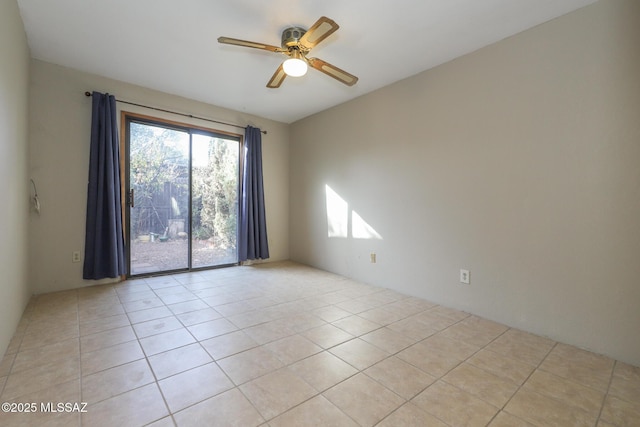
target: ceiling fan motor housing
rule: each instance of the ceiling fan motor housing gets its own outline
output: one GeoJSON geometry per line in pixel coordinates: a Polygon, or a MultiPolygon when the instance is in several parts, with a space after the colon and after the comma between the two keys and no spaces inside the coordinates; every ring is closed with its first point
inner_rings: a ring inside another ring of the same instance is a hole
{"type": "Polygon", "coordinates": [[[300,39],[306,32],[305,28],[297,27],[290,27],[285,29],[282,33],[281,46],[284,48],[286,48],[298,45],[300,39]]]}

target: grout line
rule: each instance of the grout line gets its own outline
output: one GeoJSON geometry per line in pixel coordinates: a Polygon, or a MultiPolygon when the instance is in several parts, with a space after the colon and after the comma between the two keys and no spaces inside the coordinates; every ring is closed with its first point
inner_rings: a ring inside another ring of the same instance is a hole
{"type": "Polygon", "coordinates": [[[614,362],[612,367],[610,376],[606,391],[603,398],[601,406],[596,419],[596,426],[599,423],[606,403],[606,401],[609,396],[611,385],[613,381],[614,374],[618,361],[614,359],[614,362]]]}

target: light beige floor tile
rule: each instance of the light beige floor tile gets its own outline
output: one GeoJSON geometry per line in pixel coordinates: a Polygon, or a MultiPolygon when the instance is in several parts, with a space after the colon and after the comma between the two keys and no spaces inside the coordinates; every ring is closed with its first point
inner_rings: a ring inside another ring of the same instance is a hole
{"type": "Polygon", "coordinates": [[[318,396],[309,400],[269,422],[270,427],[289,427],[294,426],[317,427],[327,426],[336,427],[356,427],[359,425],[325,398],[322,396],[318,396]]]}
{"type": "Polygon", "coordinates": [[[322,351],[323,349],[304,337],[296,334],[264,345],[265,347],[272,352],[281,360],[284,365],[289,365],[300,360],[322,351]]]}
{"type": "Polygon", "coordinates": [[[640,425],[640,400],[636,400],[633,402],[628,402],[613,396],[608,396],[605,401],[601,416],[601,420],[616,426],[633,427],[640,425]]]}
{"type": "Polygon", "coordinates": [[[506,412],[501,411],[494,419],[489,425],[489,427],[535,427],[534,425],[529,423],[506,412]]]}
{"type": "Polygon", "coordinates": [[[123,302],[122,305],[126,313],[130,312],[143,310],[153,308],[164,306],[165,304],[160,298],[154,295],[153,297],[141,299],[136,301],[128,302],[123,302]]]}
{"type": "Polygon", "coordinates": [[[361,425],[374,425],[380,421],[389,414],[405,403],[405,400],[370,378],[363,374],[358,374],[324,392],[323,395],[332,403],[361,425]]]}
{"type": "Polygon", "coordinates": [[[258,344],[250,337],[242,331],[236,331],[199,342],[213,358],[217,360],[245,351],[258,346],[258,344]]]}
{"type": "Polygon", "coordinates": [[[519,361],[492,351],[483,349],[478,352],[468,359],[467,362],[488,372],[517,384],[522,385],[531,374],[535,368],[535,366],[525,363],[519,361]]]}
{"type": "Polygon", "coordinates": [[[380,427],[396,427],[400,426],[407,427],[447,427],[447,425],[433,416],[422,410],[411,402],[408,402],[387,417],[380,423],[375,426],[380,427]]]}
{"type": "Polygon", "coordinates": [[[384,309],[391,311],[394,313],[399,315],[403,319],[414,315],[436,306],[435,304],[422,300],[415,298],[407,298],[385,305],[384,309]],[[423,303],[425,304],[419,304],[416,302],[423,303]]]}
{"type": "Polygon", "coordinates": [[[211,296],[204,296],[198,295],[201,299],[203,301],[209,305],[210,307],[214,308],[218,306],[238,301],[242,299],[242,297],[238,295],[233,295],[229,293],[221,293],[211,296]]]}
{"type": "Polygon", "coordinates": [[[438,333],[423,340],[421,344],[436,351],[450,355],[450,356],[459,360],[465,360],[479,350],[478,346],[473,345],[457,340],[446,337],[442,333],[438,333]]]}
{"type": "Polygon", "coordinates": [[[312,313],[321,319],[327,322],[333,322],[353,315],[351,313],[341,308],[331,305],[318,308],[312,311],[312,313]]]}
{"type": "Polygon", "coordinates": [[[177,348],[195,342],[195,340],[191,334],[185,329],[183,328],[140,339],[139,341],[146,355],[149,356],[177,348]]]}
{"type": "Polygon", "coordinates": [[[146,425],[145,427],[175,427],[175,424],[171,416],[167,416],[169,417],[166,417],[146,425]]]}
{"type": "Polygon", "coordinates": [[[92,306],[80,307],[78,311],[78,317],[81,322],[94,320],[107,317],[123,314],[125,313],[123,306],[119,302],[115,302],[112,304],[101,304],[96,306],[92,306]]]}
{"type": "Polygon", "coordinates": [[[454,322],[458,322],[471,316],[470,314],[459,310],[438,305],[434,307],[429,309],[429,313],[434,314],[440,317],[449,319],[454,322]]]}
{"type": "Polygon", "coordinates": [[[203,301],[199,300],[197,296],[187,290],[186,292],[168,295],[164,295],[159,297],[162,301],[162,302],[170,307],[182,303],[190,302],[194,302],[194,309],[200,308],[204,308],[207,306],[203,301]]]}
{"type": "Polygon", "coordinates": [[[386,308],[385,306],[381,307],[377,307],[360,313],[357,315],[359,316],[383,326],[386,326],[390,324],[400,320],[404,318],[404,316],[386,308]]]}
{"type": "Polygon", "coordinates": [[[144,358],[144,354],[138,341],[131,341],[93,352],[81,354],[81,361],[82,375],[87,375],[127,363],[144,358]]]}
{"type": "Polygon", "coordinates": [[[356,338],[332,348],[329,351],[336,356],[358,369],[363,370],[371,366],[389,356],[390,354],[358,338],[356,338]]]}
{"type": "Polygon", "coordinates": [[[200,341],[201,341],[231,332],[237,330],[237,327],[224,318],[221,318],[197,324],[188,327],[188,330],[200,341]]]}
{"type": "Polygon", "coordinates": [[[586,412],[593,418],[597,418],[604,398],[604,393],[582,385],[576,382],[564,379],[539,369],[534,372],[524,385],[523,387],[557,400],[568,406],[576,407],[586,412]]]}
{"type": "Polygon", "coordinates": [[[612,380],[609,390],[609,394],[632,403],[640,401],[640,367],[636,367],[620,362],[616,362],[612,380]]]}
{"type": "MultiPolygon", "coordinates": [[[[28,426],[61,427],[80,426],[80,412],[74,412],[67,413],[63,412],[58,412],[58,403],[63,403],[78,404],[77,409],[82,409],[79,387],[79,380],[76,379],[68,382],[51,386],[35,392],[31,392],[16,398],[9,401],[15,403],[26,404],[35,404],[35,412],[11,413],[0,412],[0,425],[4,427],[10,427],[17,426],[24,427],[28,426]]],[[[8,401],[3,399],[3,402],[8,401]]]]}
{"type": "Polygon", "coordinates": [[[196,324],[205,322],[221,318],[222,317],[215,309],[208,307],[203,309],[175,315],[186,326],[191,326],[196,324]]]}
{"type": "Polygon", "coordinates": [[[159,297],[163,297],[173,295],[180,295],[186,293],[191,293],[191,291],[183,285],[176,281],[170,286],[167,286],[156,288],[150,285],[150,286],[159,297]]]}
{"type": "Polygon", "coordinates": [[[202,301],[198,299],[191,299],[186,301],[174,303],[171,303],[168,307],[175,315],[188,313],[201,310],[205,310],[210,308],[207,304],[202,301]]]}
{"type": "Polygon", "coordinates": [[[435,416],[446,423],[453,426],[466,426],[470,427],[481,426],[486,426],[499,410],[497,408],[464,391],[440,381],[438,381],[414,398],[412,402],[425,411],[435,416]]]}
{"type": "Polygon", "coordinates": [[[572,380],[593,388],[606,392],[610,381],[614,363],[613,359],[579,349],[575,347],[559,343],[551,352],[541,365],[540,368],[544,370],[555,374],[564,378],[572,380]]]}
{"type": "Polygon", "coordinates": [[[412,398],[432,384],[436,379],[420,370],[396,357],[389,357],[365,370],[364,373],[402,397],[408,400],[412,398]]]}
{"type": "Polygon", "coordinates": [[[82,399],[86,402],[96,403],[114,396],[151,383],[156,381],[145,359],[141,359],[136,361],[105,370],[82,378],[82,399]]]}
{"type": "Polygon", "coordinates": [[[440,330],[424,323],[414,316],[405,318],[389,325],[387,327],[392,330],[408,337],[415,341],[419,341],[433,335],[440,330]]]}
{"type": "Polygon", "coordinates": [[[77,338],[72,338],[55,343],[19,352],[15,355],[12,366],[9,362],[8,366],[11,367],[11,372],[14,373],[38,367],[43,364],[50,363],[74,357],[78,358],[80,351],[80,345],[77,338]]]}
{"type": "Polygon", "coordinates": [[[303,335],[318,345],[325,349],[330,348],[349,340],[354,336],[330,324],[327,324],[322,326],[305,331],[303,335]]]}
{"type": "Polygon", "coordinates": [[[254,406],[266,420],[273,418],[281,414],[287,410],[305,401],[317,394],[318,392],[287,368],[283,368],[253,380],[240,386],[242,393],[251,401],[254,406]]]}
{"type": "Polygon", "coordinates": [[[148,287],[154,291],[158,295],[166,295],[174,293],[179,293],[188,289],[182,285],[178,282],[173,279],[173,276],[163,276],[166,277],[166,281],[161,281],[164,279],[161,277],[156,277],[143,279],[146,281],[148,287]]]}
{"type": "Polygon", "coordinates": [[[335,304],[336,307],[340,308],[349,312],[352,314],[357,314],[371,309],[376,307],[377,305],[369,302],[354,300],[356,299],[352,299],[335,304]]]}
{"type": "Polygon", "coordinates": [[[539,426],[591,426],[595,424],[596,419],[577,407],[567,405],[557,400],[535,392],[523,387],[515,395],[504,408],[505,411],[532,424],[539,426]]]}
{"type": "Polygon", "coordinates": [[[288,325],[294,332],[299,333],[321,326],[325,325],[327,323],[325,321],[311,314],[307,313],[303,313],[296,315],[287,317],[288,325]]]}
{"type": "Polygon", "coordinates": [[[422,328],[439,332],[458,322],[458,320],[455,320],[455,316],[445,312],[440,312],[436,311],[439,307],[435,307],[419,313],[404,320],[410,320],[413,322],[417,322],[422,328]]]}
{"type": "Polygon", "coordinates": [[[24,336],[20,345],[20,351],[23,351],[51,344],[54,344],[60,341],[68,339],[79,337],[79,330],[78,321],[57,324],[53,323],[47,323],[39,326],[31,331],[27,331],[24,336]]]}
{"type": "Polygon", "coordinates": [[[147,299],[151,298],[155,298],[158,296],[150,288],[146,287],[147,288],[142,288],[136,291],[135,290],[125,291],[116,291],[119,299],[121,303],[125,304],[147,299]]]}
{"type": "Polygon", "coordinates": [[[239,328],[247,328],[253,326],[259,325],[259,324],[275,320],[276,317],[270,312],[265,309],[261,309],[230,316],[227,319],[239,328]]]}
{"type": "Polygon", "coordinates": [[[290,369],[318,391],[323,391],[354,375],[358,372],[355,368],[328,352],[325,351],[300,361],[290,366],[290,369]]]}
{"type": "Polygon", "coordinates": [[[246,301],[237,301],[232,303],[216,306],[216,310],[222,315],[226,317],[247,312],[247,311],[251,311],[256,309],[250,302],[246,301]]]}
{"type": "Polygon", "coordinates": [[[53,385],[65,383],[80,378],[80,370],[79,355],[74,355],[66,359],[42,364],[36,367],[9,375],[7,378],[4,389],[1,395],[3,401],[9,400],[19,396],[40,391],[53,385]]]}
{"type": "Polygon", "coordinates": [[[516,360],[536,366],[546,357],[555,344],[552,340],[514,329],[510,329],[488,345],[486,349],[512,358],[516,360]]]}
{"type": "Polygon", "coordinates": [[[199,427],[207,425],[214,426],[245,427],[258,426],[265,421],[247,399],[243,396],[241,392],[234,388],[190,407],[175,414],[174,416],[177,427],[199,427]]]}
{"type": "Polygon", "coordinates": [[[233,388],[233,384],[219,367],[214,363],[210,363],[170,377],[169,377],[158,382],[164,396],[171,411],[176,412],[189,406],[209,398],[233,388]]]}
{"type": "Polygon", "coordinates": [[[441,353],[420,342],[396,354],[397,357],[431,375],[438,378],[444,375],[456,366],[461,363],[461,361],[445,353],[441,353]]]}
{"type": "Polygon", "coordinates": [[[515,383],[509,381],[467,363],[463,363],[443,377],[443,381],[469,393],[499,408],[503,407],[507,402],[515,393],[519,386],[515,383]]]}
{"type": "Polygon", "coordinates": [[[108,330],[85,336],[80,338],[80,348],[83,353],[95,351],[108,347],[137,339],[136,334],[131,326],[124,326],[122,327],[108,330]]]}
{"type": "Polygon", "coordinates": [[[268,296],[261,296],[259,297],[249,299],[245,301],[247,302],[256,310],[275,305],[279,302],[268,296]]]}
{"type": "Polygon", "coordinates": [[[361,336],[361,339],[374,345],[390,354],[394,354],[416,343],[415,340],[398,333],[388,328],[384,327],[361,336]]]}
{"type": "Polygon", "coordinates": [[[503,333],[509,329],[506,326],[474,316],[469,316],[460,322],[449,327],[440,333],[444,336],[473,345],[477,347],[482,347],[486,345],[503,333]]]}
{"type": "Polygon", "coordinates": [[[213,361],[207,352],[197,343],[193,343],[176,349],[171,350],[148,357],[149,362],[157,379],[162,379],[178,373],[183,372],[202,365],[207,364],[213,361]]]}
{"type": "Polygon", "coordinates": [[[122,426],[141,426],[165,417],[169,414],[157,384],[153,383],[130,391],[100,402],[95,404],[90,404],[87,409],[88,412],[82,414],[82,422],[83,426],[101,427],[122,426]]]}
{"type": "Polygon", "coordinates": [[[172,316],[174,314],[165,306],[158,307],[127,313],[128,318],[132,324],[139,323],[151,320],[156,319],[172,316]]]}
{"type": "Polygon", "coordinates": [[[12,354],[5,354],[5,355],[0,362],[0,377],[4,377],[8,375],[9,375],[10,372],[13,364],[13,362],[16,356],[16,352],[12,354]]]}
{"type": "MultiPolygon", "coordinates": [[[[158,427],[175,425],[154,378],[161,380],[173,405],[183,409],[174,415],[179,426],[238,421],[238,425],[355,425],[355,421],[318,393],[347,389],[355,383],[370,381],[402,401],[413,399],[384,416],[380,425],[473,425],[486,419],[487,406],[494,415],[487,421],[490,426],[560,426],[583,425],[605,427],[636,425],[640,415],[640,369],[608,358],[425,301],[291,263],[236,268],[143,279],[43,295],[31,299],[0,364],[0,400],[28,401],[91,400],[99,414],[83,414],[85,425],[142,424],[158,427]],[[197,338],[184,328],[227,318],[232,329],[210,338],[211,324],[194,328],[197,338]],[[224,379],[208,384],[204,366],[215,366],[214,357],[221,366],[208,376],[224,379]],[[142,398],[142,414],[127,414],[136,395],[142,398]],[[384,357],[371,367],[364,361],[377,351],[383,351],[384,357]],[[265,419],[229,379],[238,383],[265,415],[265,419]],[[162,351],[145,358],[138,339],[144,340],[147,351],[162,351]],[[517,386],[522,386],[499,413],[498,409],[517,386]],[[330,349],[356,364],[357,369],[326,350],[330,349]],[[154,340],[150,338],[174,331],[178,336],[154,340]],[[262,346],[241,329],[249,327],[262,346]],[[219,306],[222,314],[206,304],[219,306]],[[146,413],[155,406],[158,413],[146,413]]],[[[9,418],[0,413],[0,425],[80,426],[80,414],[38,414],[33,418],[9,418]]]]}
{"type": "Polygon", "coordinates": [[[83,322],[80,322],[80,336],[90,335],[108,330],[130,325],[129,318],[124,314],[117,315],[101,319],[83,322]]]}
{"type": "Polygon", "coordinates": [[[272,321],[244,329],[244,332],[252,338],[260,345],[275,341],[288,336],[295,334],[295,331],[283,322],[281,321],[272,321]]]}
{"type": "Polygon", "coordinates": [[[348,317],[332,322],[333,325],[355,336],[359,336],[370,332],[380,328],[382,326],[372,321],[363,318],[356,315],[353,315],[348,317]]]}
{"type": "Polygon", "coordinates": [[[138,338],[143,338],[161,333],[183,328],[183,325],[176,317],[172,316],[134,324],[133,327],[138,338]]]}
{"type": "Polygon", "coordinates": [[[281,368],[283,364],[275,355],[268,350],[262,347],[257,347],[220,360],[217,362],[237,386],[258,377],[281,368]]]}
{"type": "Polygon", "coordinates": [[[8,346],[5,352],[5,355],[14,354],[18,352],[19,348],[24,337],[24,332],[19,334],[18,333],[14,334],[14,335],[10,341],[8,346]]]}

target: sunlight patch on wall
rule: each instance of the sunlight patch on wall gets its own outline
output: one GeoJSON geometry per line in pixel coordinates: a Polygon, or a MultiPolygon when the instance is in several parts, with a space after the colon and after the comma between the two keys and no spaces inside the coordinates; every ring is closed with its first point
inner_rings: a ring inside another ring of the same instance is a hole
{"type": "Polygon", "coordinates": [[[373,239],[382,240],[382,236],[355,211],[350,212],[348,203],[328,185],[325,184],[327,220],[327,233],[329,238],[348,238],[350,234],[353,239],[373,239]]]}
{"type": "Polygon", "coordinates": [[[326,203],[327,213],[328,237],[347,238],[348,236],[348,203],[343,199],[333,190],[326,184],[326,203]]]}
{"type": "Polygon", "coordinates": [[[358,239],[377,239],[381,240],[382,238],[379,233],[360,216],[356,211],[352,211],[352,237],[358,239]]]}

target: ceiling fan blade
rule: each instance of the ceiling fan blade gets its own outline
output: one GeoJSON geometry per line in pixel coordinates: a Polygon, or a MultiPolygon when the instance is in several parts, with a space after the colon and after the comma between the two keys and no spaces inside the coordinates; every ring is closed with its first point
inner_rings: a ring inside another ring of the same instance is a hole
{"type": "Polygon", "coordinates": [[[358,80],[359,78],[327,62],[317,58],[308,58],[307,60],[310,66],[320,71],[349,86],[353,86],[358,80]]]}
{"type": "Polygon", "coordinates": [[[308,49],[311,49],[325,39],[339,28],[339,25],[334,21],[326,17],[322,16],[306,32],[300,39],[300,44],[308,49]]]}
{"type": "Polygon", "coordinates": [[[286,73],[284,72],[283,65],[281,64],[271,78],[267,84],[268,89],[269,88],[276,88],[280,87],[286,76],[286,73]]]}
{"type": "Polygon", "coordinates": [[[281,52],[284,50],[281,48],[276,46],[260,43],[248,41],[226,37],[220,37],[217,39],[219,43],[239,46],[260,49],[275,52],[281,52]]]}

